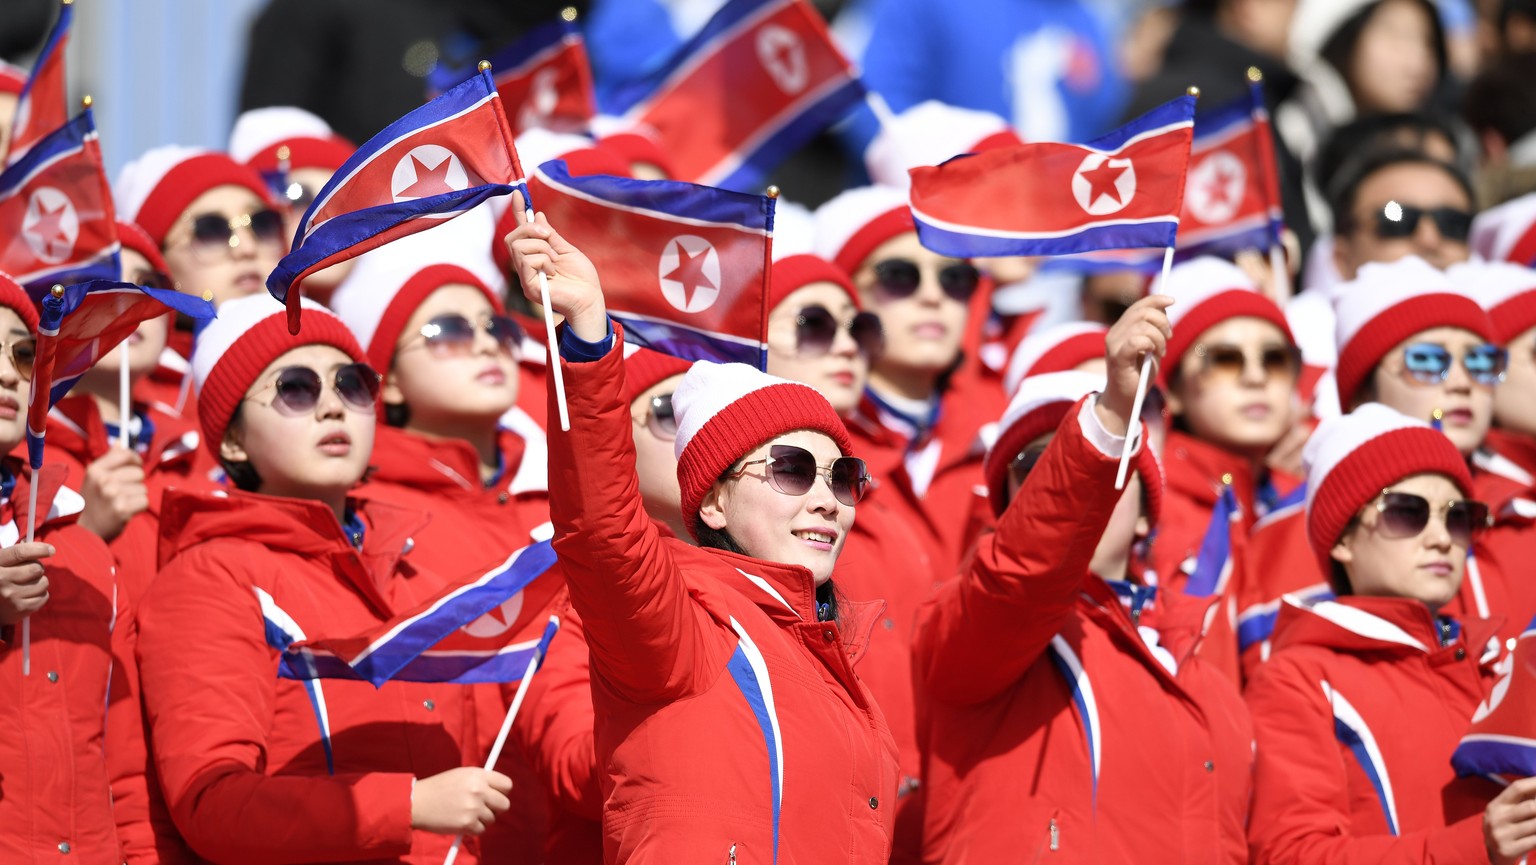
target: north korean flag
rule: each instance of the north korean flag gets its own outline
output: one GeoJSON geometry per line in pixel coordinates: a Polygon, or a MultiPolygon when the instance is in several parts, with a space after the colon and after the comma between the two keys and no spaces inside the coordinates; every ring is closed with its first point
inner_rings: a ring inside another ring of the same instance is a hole
{"type": "Polygon", "coordinates": [[[525,182],[499,97],[488,71],[482,71],[395,122],[360,147],[322,188],[299,224],[290,251],[267,279],[269,293],[287,304],[290,329],[297,334],[300,320],[299,287],[307,275],[460,215],[492,197],[507,194],[525,182]]]}
{"type": "MultiPolygon", "coordinates": [[[[597,111],[589,60],[583,37],[575,24],[562,19],[536,27],[519,40],[490,58],[495,84],[514,135],[535,127],[570,133],[585,132],[597,111]]],[[[441,68],[428,77],[434,95],[475,74],[475,70],[441,68]]]]}
{"type": "Polygon", "coordinates": [[[1227,256],[1245,249],[1266,249],[1278,244],[1282,218],[1269,121],[1260,86],[1252,83],[1248,95],[1228,105],[1196,116],[1179,235],[1179,257],[1210,254],[1227,256]]]}
{"type": "Polygon", "coordinates": [[[1487,776],[1502,782],[1536,775],[1536,618],[1518,638],[1509,662],[1511,667],[1494,686],[1474,715],[1470,729],[1453,753],[1452,765],[1460,776],[1487,776]]]}
{"type": "Polygon", "coordinates": [[[60,7],[60,14],[34,65],[33,70],[19,97],[12,126],[12,135],[5,165],[13,165],[42,139],[65,124],[68,119],[68,110],[65,69],[65,57],[73,11],[72,3],[67,0],[60,7]]]}
{"type": "Polygon", "coordinates": [[[766,358],[767,289],[774,199],[675,181],[647,181],[601,175],[572,177],[562,159],[540,165],[529,178],[531,198],[568,241],[586,252],[604,278],[604,292],[609,314],[624,324],[627,341],[685,359],[746,363],[764,369],[766,358]]]}
{"type": "Polygon", "coordinates": [[[1186,95],[1157,108],[1106,135],[1086,144],[1040,142],[957,157],[939,166],[912,168],[911,208],[922,245],[941,254],[964,257],[1063,255],[1103,249],[1173,247],[1179,225],[1192,132],[1195,98],[1186,95]]]}
{"type": "Polygon", "coordinates": [[[99,278],[114,279],[119,275],[119,245],[112,199],[103,168],[92,113],[88,108],[76,118],[36,143],[23,157],[0,174],[0,267],[30,289],[99,278]]]}
{"type": "Polygon", "coordinates": [[[334,637],[310,635],[258,588],[269,645],[281,652],[278,674],[283,678],[302,680],[333,678],[363,680],[379,686],[390,680],[464,683],[509,682],[520,680],[533,659],[540,658],[558,626],[558,617],[565,605],[564,583],[550,542],[543,541],[515,551],[504,561],[467,582],[449,587],[406,613],[359,634],[334,637]]]}
{"type": "Polygon", "coordinates": [[[756,188],[768,170],[819,132],[842,118],[865,94],[852,65],[835,46],[819,13],[803,0],[731,0],[656,73],[618,89],[612,108],[633,126],[650,130],[665,144],[679,180],[738,190],[756,188]]]}

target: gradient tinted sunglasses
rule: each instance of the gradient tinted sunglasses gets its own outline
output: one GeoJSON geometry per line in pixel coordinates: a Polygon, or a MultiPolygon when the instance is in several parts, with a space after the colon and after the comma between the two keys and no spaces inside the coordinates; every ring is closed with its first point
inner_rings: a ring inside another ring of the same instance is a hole
{"type": "Polygon", "coordinates": [[[677,424],[673,402],[673,394],[669,393],[652,397],[649,402],[645,423],[650,432],[657,438],[663,440],[675,440],[677,429],[677,424]]]}
{"type": "Polygon", "coordinates": [[[32,337],[23,337],[0,345],[7,353],[20,378],[27,381],[32,379],[36,357],[36,340],[32,337]]]}
{"type": "MultiPolygon", "coordinates": [[[[801,308],[796,320],[797,352],[804,357],[819,357],[831,351],[840,327],[839,323],[830,311],[818,304],[801,308]]],[[[883,330],[878,316],[870,312],[858,312],[848,324],[847,331],[857,346],[859,353],[868,358],[879,356],[884,344],[883,330]]]]}
{"type": "Polygon", "coordinates": [[[478,325],[465,316],[453,313],[433,317],[400,349],[403,350],[417,338],[422,339],[430,351],[439,356],[460,355],[471,353],[477,331],[483,329],[495,342],[500,350],[510,353],[516,350],[523,340],[524,332],[514,320],[507,316],[492,314],[485,316],[478,325]]]}
{"type": "MultiPolygon", "coordinates": [[[[921,283],[922,273],[918,265],[911,260],[896,258],[882,261],[874,265],[877,286],[885,300],[897,300],[909,297],[917,292],[921,283]]],[[[962,261],[943,266],[938,273],[940,287],[949,298],[963,303],[968,302],[979,284],[980,271],[975,267],[962,261]]]]}
{"type": "Polygon", "coordinates": [[[240,245],[240,229],[247,229],[258,243],[278,245],[284,242],[283,217],[276,211],[268,208],[230,217],[217,213],[205,213],[191,217],[191,231],[188,241],[195,255],[207,259],[236,250],[240,245]]]}
{"type": "Polygon", "coordinates": [[[767,457],[744,462],[728,476],[735,478],[740,477],[748,467],[757,464],[765,464],[768,483],[776,492],[791,496],[803,496],[810,490],[818,475],[824,475],[836,500],[849,507],[856,506],[866,493],[871,480],[863,460],[852,457],[838,457],[827,468],[817,465],[814,455],[803,448],[790,445],[772,445],[767,457]]]}
{"type": "Polygon", "coordinates": [[[1299,350],[1293,346],[1272,345],[1264,347],[1255,355],[1250,354],[1238,346],[1230,344],[1202,345],[1197,346],[1196,353],[1202,360],[1202,373],[1235,381],[1241,379],[1251,364],[1256,364],[1265,379],[1277,377],[1295,378],[1301,368],[1301,358],[1299,350]]]}
{"type": "Polygon", "coordinates": [[[1378,237],[1384,239],[1399,239],[1411,237],[1417,230],[1421,219],[1427,216],[1432,220],[1441,236],[1448,240],[1465,242],[1469,239],[1473,216],[1470,212],[1452,207],[1425,208],[1402,205],[1395,201],[1389,201],[1376,215],[1375,232],[1378,237]]]}
{"type": "MultiPolygon", "coordinates": [[[[284,367],[267,387],[275,387],[276,395],[270,406],[285,416],[294,417],[314,412],[326,384],[319,372],[304,366],[284,367]]],[[[367,364],[352,363],[340,367],[335,371],[331,384],[347,408],[363,411],[373,411],[380,389],[380,375],[367,364]]]]}
{"type": "MultiPolygon", "coordinates": [[[[1377,529],[1382,536],[1392,539],[1417,538],[1427,527],[1432,509],[1429,500],[1417,494],[1384,490],[1374,503],[1380,516],[1377,529]]],[[[1435,510],[1442,513],[1445,528],[1453,543],[1464,548],[1470,547],[1474,537],[1489,525],[1489,508],[1482,501],[1458,500],[1445,503],[1435,510]]]]}
{"type": "MultiPolygon", "coordinates": [[[[1448,379],[1454,360],[1452,353],[1445,346],[1434,343],[1415,343],[1404,347],[1404,374],[1413,382],[1428,385],[1442,384],[1448,379]]],[[[1483,344],[1467,349],[1461,359],[1462,366],[1475,383],[1489,387],[1496,385],[1504,380],[1507,368],[1508,355],[1504,349],[1494,344],[1483,344]]]]}

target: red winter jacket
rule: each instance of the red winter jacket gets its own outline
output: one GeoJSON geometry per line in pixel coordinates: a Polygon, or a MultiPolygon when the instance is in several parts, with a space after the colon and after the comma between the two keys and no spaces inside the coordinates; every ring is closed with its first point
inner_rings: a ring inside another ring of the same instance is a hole
{"type": "Polygon", "coordinates": [[[603,359],[563,364],[571,422],[569,433],[550,432],[550,480],[554,544],[590,646],[597,760],[605,767],[603,819],[607,862],[884,863],[889,856],[897,766],[895,746],[881,712],[852,669],[874,612],[850,601],[838,622],[817,622],[814,583],[808,570],[713,550],[700,550],[661,535],[644,511],[636,474],[620,338],[603,359]]]}
{"type": "MultiPolygon", "coordinates": [[[[490,486],[481,482],[479,456],[466,440],[436,439],[392,427],[378,426],[367,482],[356,493],[361,497],[385,501],[428,515],[431,520],[414,534],[413,562],[437,574],[464,574],[498,564],[517,548],[550,537],[543,443],[531,456],[523,438],[505,429],[497,436],[503,473],[490,486]]],[[[483,857],[488,861],[536,861],[542,849],[549,814],[536,777],[513,749],[506,749],[496,768],[513,778],[512,806],[479,838],[483,857]]],[[[498,684],[471,686],[475,694],[477,743],[472,750],[479,766],[492,748],[508,705],[498,684]]]]}
{"type": "Polygon", "coordinates": [[[1250,837],[1254,865],[1433,863],[1487,863],[1480,819],[1486,804],[1499,790],[1482,778],[1457,779],[1449,760],[1491,682],[1493,621],[1472,620],[1457,638],[1422,603],[1413,599],[1351,597],[1306,605],[1286,604],[1276,628],[1272,655],[1246,691],[1257,738],[1257,765],[1250,837]]]}
{"type": "Polygon", "coordinates": [[[164,501],[160,575],[142,604],[138,652],[152,752],[172,814],[186,842],[206,860],[224,865],[339,862],[441,864],[452,839],[410,829],[412,782],[463,765],[472,729],[468,691],[463,686],[391,682],[377,689],[367,682],[327,680],[308,683],[277,678],[279,654],[268,642],[275,628],[297,638],[358,633],[402,613],[443,588],[443,580],[400,557],[424,519],[416,513],[375,501],[356,505],[366,529],[361,552],[353,548],[331,509],[316,501],[231,493],[227,497],[171,492],[164,501]]]}
{"type": "MultiPolygon", "coordinates": [[[[79,863],[118,865],[131,855],[134,861],[154,861],[154,837],[150,830],[133,643],[137,632],[127,592],[114,577],[111,556],[102,541],[69,518],[47,517],[36,533],[36,541],[52,544],[58,552],[43,563],[50,587],[48,604],[30,617],[30,675],[23,675],[22,626],[0,629],[0,747],[0,863],[79,863]]],[[[26,536],[29,489],[26,468],[18,459],[7,458],[3,469],[18,480],[8,499],[0,503],[0,542],[7,546],[26,536]]],[[[63,472],[45,470],[39,477],[39,509],[48,514],[63,472]]]]}
{"type": "Polygon", "coordinates": [[[1112,585],[1088,573],[1089,562],[1118,498],[1113,486],[1121,448],[1099,429],[1086,400],[1064,418],[1055,438],[962,577],[943,586],[923,609],[915,642],[925,758],[925,862],[1239,863],[1245,860],[1244,824],[1251,787],[1251,731],[1245,707],[1232,682],[1194,654],[1210,602],[1171,593],[1129,612],[1112,585]],[[1104,440],[1090,442],[1085,425],[1104,440]]]}
{"type": "Polygon", "coordinates": [[[1492,612],[1506,619],[1501,634],[1512,650],[1514,641],[1536,614],[1536,580],[1529,576],[1530,563],[1536,560],[1536,471],[1525,466],[1536,461],[1536,439],[1491,433],[1487,447],[1473,455],[1475,497],[1489,506],[1494,523],[1479,539],[1478,550],[1485,564],[1484,571],[1493,570],[1502,577],[1501,586],[1505,606],[1492,612]]]}

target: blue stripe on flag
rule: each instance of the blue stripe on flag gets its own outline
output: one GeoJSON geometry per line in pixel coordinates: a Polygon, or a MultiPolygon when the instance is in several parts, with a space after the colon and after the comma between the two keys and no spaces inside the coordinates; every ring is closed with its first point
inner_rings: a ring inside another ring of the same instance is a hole
{"type": "Polygon", "coordinates": [[[1185,587],[1185,594],[1197,597],[1210,597],[1218,593],[1223,588],[1232,566],[1231,557],[1231,539],[1232,523],[1240,511],[1234,494],[1229,486],[1224,486],[1213,510],[1196,559],[1196,563],[1185,587]]]}
{"type": "Polygon", "coordinates": [[[571,176],[564,160],[551,160],[540,165],[536,170],[549,185],[563,188],[567,193],[610,207],[625,208],[671,220],[685,219],[764,234],[771,232],[772,200],[765,197],[679,181],[648,181],[604,175],[571,176]]]}
{"type": "Polygon", "coordinates": [[[750,344],[673,323],[610,312],[614,319],[624,325],[626,342],[691,361],[704,360],[720,363],[745,363],[761,370],[766,367],[766,347],[759,344],[750,344]]]}
{"type": "Polygon", "coordinates": [[[92,112],[87,108],[63,126],[43,137],[20,158],[0,173],[0,197],[9,195],[40,172],[62,159],[78,154],[84,147],[86,136],[95,131],[92,112]]]}
{"type": "MultiPolygon", "coordinates": [[[[491,75],[496,76],[517,72],[524,63],[542,53],[559,46],[570,36],[580,34],[574,23],[558,19],[552,22],[544,22],[527,31],[522,37],[486,58],[491,65],[491,75]]],[[[478,60],[473,66],[455,66],[439,65],[426,77],[430,92],[441,93],[475,76],[478,71],[478,60]]]]}
{"type": "Polygon", "coordinates": [[[1111,224],[1042,237],[1022,238],[1004,235],[992,236],[943,228],[926,221],[921,213],[914,207],[913,217],[923,246],[940,254],[963,258],[1029,255],[1055,255],[1089,252],[1105,248],[1133,248],[1168,247],[1174,245],[1179,222],[1177,215],[1169,219],[1135,224],[1111,224]]]}
{"type": "Polygon", "coordinates": [[[1458,775],[1463,776],[1498,774],[1519,777],[1536,776],[1536,740],[1522,738],[1477,734],[1465,736],[1452,755],[1452,764],[1458,775]]]}
{"type": "Polygon", "coordinates": [[[1098,138],[1088,142],[1083,146],[1104,151],[1117,151],[1133,138],[1146,133],[1181,124],[1189,125],[1193,123],[1196,101],[1194,97],[1185,95],[1163,104],[1098,138]]]}
{"type": "Polygon", "coordinates": [[[785,5],[784,0],[729,0],[713,15],[708,22],[674,53],[667,62],[651,73],[614,87],[609,101],[602,107],[606,113],[620,115],[626,114],[655,94],[682,66],[694,64],[697,57],[713,50],[717,41],[735,36],[735,30],[744,20],[772,7],[785,5]]]}

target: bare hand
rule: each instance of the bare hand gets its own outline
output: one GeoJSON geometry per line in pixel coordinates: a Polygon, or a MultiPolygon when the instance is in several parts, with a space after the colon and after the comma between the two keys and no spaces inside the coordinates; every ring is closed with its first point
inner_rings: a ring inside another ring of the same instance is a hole
{"type": "Polygon", "coordinates": [[[130,519],[148,508],[149,502],[142,460],[137,453],[114,445],[109,452],[91,463],[86,470],[81,493],[86,502],[78,523],[105,541],[110,542],[120,534],[130,519]]]}
{"type": "Polygon", "coordinates": [[[49,599],[47,578],[40,560],[54,555],[56,551],[52,545],[39,542],[30,543],[20,542],[0,550],[0,625],[8,626],[17,624],[43,607],[49,599]]]}
{"type": "Polygon", "coordinates": [[[447,835],[481,835],[497,816],[511,806],[508,797],[513,785],[509,777],[500,773],[473,767],[461,767],[416,781],[412,792],[411,805],[412,828],[447,835]]]}
{"type": "Polygon", "coordinates": [[[551,308],[564,317],[576,336],[590,342],[602,340],[607,331],[606,310],[598,273],[592,263],[582,252],[556,232],[542,213],[538,213],[532,222],[528,222],[523,198],[519,192],[513,192],[512,206],[517,214],[518,226],[503,239],[513,258],[514,270],[521,282],[526,297],[533,303],[541,304],[539,274],[543,273],[548,285],[551,308]]]}
{"type": "Polygon", "coordinates": [[[1513,782],[1491,801],[1485,810],[1483,824],[1485,843],[1492,865],[1515,865],[1528,853],[1536,849],[1536,778],[1525,778],[1513,782]]]}
{"type": "Polygon", "coordinates": [[[1106,338],[1107,384],[1097,403],[1097,415],[1107,431],[1116,435],[1123,435],[1127,432],[1138,386],[1143,358],[1148,355],[1161,360],[1172,332],[1165,310],[1174,303],[1173,298],[1163,295],[1151,295],[1134,303],[1110,329],[1106,338]]]}

